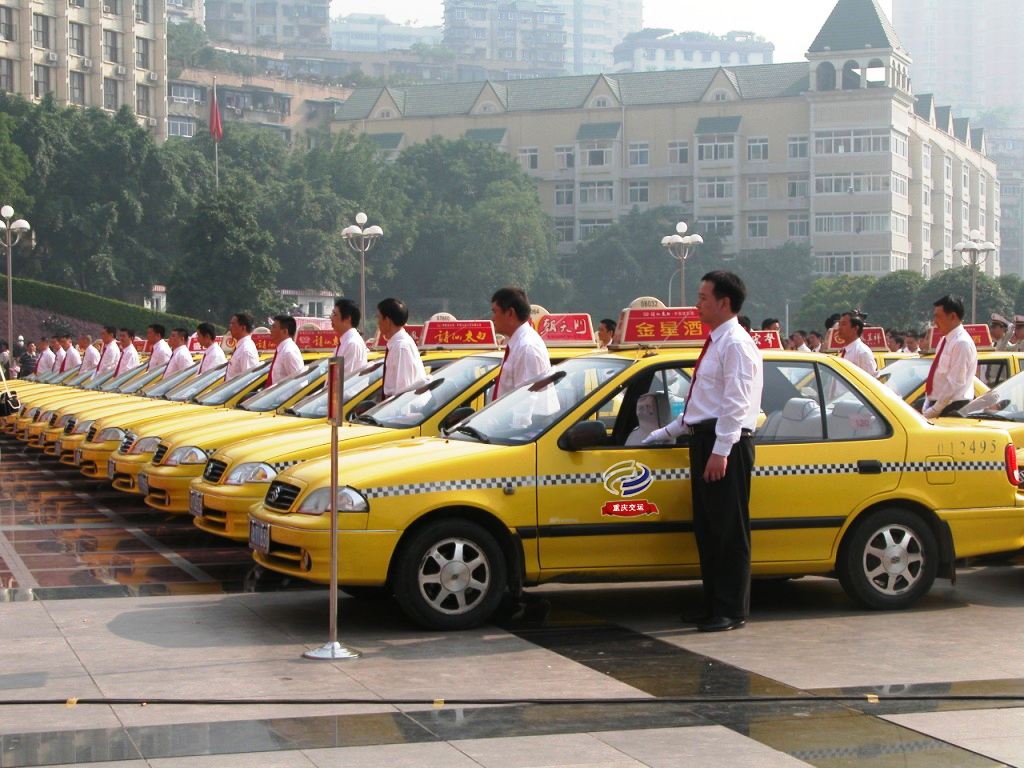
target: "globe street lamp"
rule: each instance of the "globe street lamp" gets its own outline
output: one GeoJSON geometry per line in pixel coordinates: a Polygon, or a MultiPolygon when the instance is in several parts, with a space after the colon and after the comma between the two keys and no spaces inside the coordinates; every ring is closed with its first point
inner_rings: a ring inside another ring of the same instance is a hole
{"type": "Polygon", "coordinates": [[[360,254],[360,310],[365,318],[367,312],[365,290],[365,258],[366,254],[383,234],[382,227],[375,225],[366,227],[367,215],[360,211],[356,216],[356,224],[343,228],[342,237],[352,249],[360,254]]]}
{"type": "Polygon", "coordinates": [[[975,229],[970,232],[969,240],[965,240],[956,244],[953,249],[963,259],[971,265],[971,322],[976,323],[976,286],[978,266],[984,263],[990,254],[994,253],[997,249],[993,242],[981,240],[983,236],[980,230],[975,229]]]}
{"type": "Polygon", "coordinates": [[[12,256],[13,248],[30,229],[29,223],[23,219],[15,220],[12,224],[11,219],[14,215],[14,209],[9,205],[3,205],[0,209],[0,233],[2,233],[2,242],[6,249],[7,285],[7,311],[9,354],[14,355],[13,291],[12,268],[12,256]]]}
{"type": "MultiPolygon", "coordinates": [[[[687,230],[686,222],[678,222],[676,226],[676,234],[667,236],[662,239],[661,244],[671,255],[679,261],[680,306],[685,306],[685,262],[695,251],[698,246],[703,244],[703,239],[699,234],[683,235],[687,230]]],[[[670,277],[668,303],[671,307],[671,279],[670,277]]]]}

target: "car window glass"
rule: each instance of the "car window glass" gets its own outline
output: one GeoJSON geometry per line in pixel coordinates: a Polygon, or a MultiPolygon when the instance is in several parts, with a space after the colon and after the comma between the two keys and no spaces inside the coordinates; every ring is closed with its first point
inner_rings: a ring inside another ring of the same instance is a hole
{"type": "Polygon", "coordinates": [[[888,425],[881,416],[852,385],[828,368],[820,367],[822,388],[826,396],[826,426],[829,440],[871,439],[883,437],[888,434],[888,425]]]}
{"type": "Polygon", "coordinates": [[[814,442],[824,440],[821,394],[815,365],[811,362],[766,361],[763,368],[764,382],[761,405],[765,418],[756,431],[755,438],[759,443],[814,442]]]}
{"type": "Polygon", "coordinates": [[[294,374],[253,395],[249,396],[241,405],[242,409],[255,412],[267,412],[276,409],[327,373],[329,358],[324,358],[311,362],[294,374]]]}
{"type": "Polygon", "coordinates": [[[978,362],[977,376],[991,388],[1000,384],[1008,378],[1008,363],[1004,360],[987,360],[978,362]]]}
{"type": "Polygon", "coordinates": [[[931,363],[931,358],[914,358],[895,361],[878,372],[878,379],[903,399],[909,396],[925,382],[931,363]]]}

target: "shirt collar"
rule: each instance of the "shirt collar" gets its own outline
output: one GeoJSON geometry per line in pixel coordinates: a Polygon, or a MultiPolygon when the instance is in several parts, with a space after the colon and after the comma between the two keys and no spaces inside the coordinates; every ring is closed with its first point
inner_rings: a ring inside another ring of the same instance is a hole
{"type": "Polygon", "coordinates": [[[959,323],[956,327],[946,334],[946,338],[951,341],[960,336],[966,336],[970,339],[970,335],[967,332],[962,323],[959,323]]]}
{"type": "Polygon", "coordinates": [[[509,346],[517,345],[522,342],[532,328],[529,322],[523,322],[513,333],[509,338],[508,343],[509,346]]]}
{"type": "Polygon", "coordinates": [[[724,336],[731,332],[733,328],[739,327],[738,321],[736,317],[732,317],[724,322],[712,331],[710,335],[713,342],[719,340],[724,336]]]}
{"type": "Polygon", "coordinates": [[[403,337],[407,337],[411,338],[402,326],[395,332],[388,341],[386,345],[388,349],[394,349],[401,343],[403,337]]]}

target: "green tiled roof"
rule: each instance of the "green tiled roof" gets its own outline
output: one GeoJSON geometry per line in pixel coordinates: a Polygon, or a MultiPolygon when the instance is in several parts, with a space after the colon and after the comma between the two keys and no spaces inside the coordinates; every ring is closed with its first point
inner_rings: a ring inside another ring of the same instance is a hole
{"type": "Polygon", "coordinates": [[[737,116],[731,116],[727,117],[712,117],[699,119],[696,131],[697,135],[708,134],[724,134],[735,133],[738,131],[741,121],[741,117],[737,116]]]}
{"type": "Polygon", "coordinates": [[[605,123],[585,123],[580,126],[577,133],[577,140],[606,140],[618,138],[621,128],[621,123],[617,122],[609,122],[605,123]]]}
{"type": "Polygon", "coordinates": [[[838,0],[831,14],[810,47],[808,52],[817,53],[829,51],[862,51],[866,49],[902,49],[902,46],[890,22],[876,0],[838,0]]]}
{"type": "Polygon", "coordinates": [[[379,88],[366,88],[364,89],[357,89],[341,104],[335,109],[335,120],[343,120],[363,119],[369,116],[383,89],[379,88]]]}
{"type": "Polygon", "coordinates": [[[503,141],[506,133],[506,128],[483,128],[479,129],[468,129],[465,133],[465,138],[468,139],[490,144],[497,144],[503,141]]]}
{"type": "Polygon", "coordinates": [[[378,148],[382,150],[394,150],[398,149],[404,135],[403,133],[381,133],[377,134],[367,134],[368,137],[377,144],[378,148]]]}
{"type": "Polygon", "coordinates": [[[984,128],[971,128],[971,145],[973,149],[980,152],[984,149],[986,132],[984,128]]]}

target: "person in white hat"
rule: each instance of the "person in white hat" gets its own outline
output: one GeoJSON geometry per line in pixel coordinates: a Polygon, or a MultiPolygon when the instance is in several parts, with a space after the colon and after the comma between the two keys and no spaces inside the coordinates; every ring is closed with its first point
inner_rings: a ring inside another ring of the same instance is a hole
{"type": "Polygon", "coordinates": [[[1024,351],[1024,315],[1015,314],[1013,320],[1013,331],[1006,345],[1005,349],[1009,351],[1024,351]]]}
{"type": "Polygon", "coordinates": [[[998,313],[992,313],[989,325],[991,336],[996,350],[1006,350],[1010,342],[1008,331],[1010,324],[1005,317],[998,313]]]}

